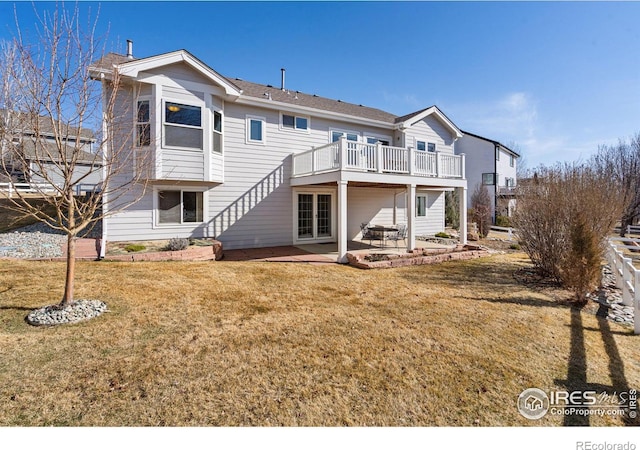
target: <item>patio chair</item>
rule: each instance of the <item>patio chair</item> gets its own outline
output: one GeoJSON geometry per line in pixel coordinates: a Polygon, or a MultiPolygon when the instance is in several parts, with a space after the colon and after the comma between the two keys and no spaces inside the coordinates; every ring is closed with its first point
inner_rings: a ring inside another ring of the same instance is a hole
{"type": "Polygon", "coordinates": [[[369,229],[370,225],[369,223],[361,223],[361,235],[362,235],[361,239],[363,242],[366,238],[370,241],[370,245],[372,244],[372,240],[378,239],[377,238],[376,233],[373,232],[369,229]]]}
{"type": "Polygon", "coordinates": [[[396,245],[396,248],[398,248],[398,242],[399,240],[403,240],[406,247],[407,228],[407,224],[398,224],[397,227],[398,231],[390,234],[387,238],[387,240],[394,241],[395,241],[396,245]]]}

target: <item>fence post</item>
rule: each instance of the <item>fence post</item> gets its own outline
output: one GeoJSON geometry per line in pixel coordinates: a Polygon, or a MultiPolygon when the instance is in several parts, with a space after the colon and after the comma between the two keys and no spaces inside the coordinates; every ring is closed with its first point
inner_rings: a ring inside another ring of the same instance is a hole
{"type": "Polygon", "coordinates": [[[623,280],[622,273],[624,269],[623,264],[623,254],[616,247],[615,252],[615,260],[614,273],[615,277],[616,287],[623,290],[623,280]]]}
{"type": "Polygon", "coordinates": [[[631,280],[635,270],[632,264],[632,260],[629,258],[623,258],[623,276],[622,299],[622,304],[626,306],[633,306],[635,295],[632,295],[631,289],[634,285],[634,280],[631,280]]]}
{"type": "Polygon", "coordinates": [[[633,282],[634,290],[633,302],[634,308],[634,334],[639,335],[640,333],[640,271],[634,268],[634,284],[633,282]]]}
{"type": "Polygon", "coordinates": [[[378,173],[382,173],[383,171],[383,161],[382,148],[382,144],[378,141],[375,145],[375,156],[376,172],[378,173]]]}

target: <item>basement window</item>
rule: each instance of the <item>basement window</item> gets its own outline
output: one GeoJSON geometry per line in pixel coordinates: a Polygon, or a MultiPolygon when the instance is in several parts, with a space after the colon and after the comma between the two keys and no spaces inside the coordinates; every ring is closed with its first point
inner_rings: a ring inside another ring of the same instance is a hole
{"type": "Polygon", "coordinates": [[[199,192],[175,190],[164,190],[157,192],[158,210],[158,224],[174,224],[197,223],[203,222],[203,192],[199,192]]]}

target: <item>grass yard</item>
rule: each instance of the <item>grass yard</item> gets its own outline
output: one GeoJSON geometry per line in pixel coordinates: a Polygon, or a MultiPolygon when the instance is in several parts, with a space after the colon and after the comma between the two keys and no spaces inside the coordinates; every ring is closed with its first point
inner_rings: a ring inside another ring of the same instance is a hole
{"type": "Polygon", "coordinates": [[[110,312],[88,322],[52,328],[33,328],[23,321],[30,309],[57,302],[62,292],[65,265],[61,263],[0,261],[0,414],[1,426],[433,426],[625,425],[621,418],[546,416],[537,422],[522,418],[515,407],[518,395],[526,388],[614,391],[640,387],[640,336],[633,336],[630,330],[595,317],[591,312],[574,310],[562,303],[570,295],[552,286],[524,284],[513,274],[530,264],[523,253],[515,253],[468,261],[367,272],[344,266],[248,262],[77,263],[77,298],[96,298],[108,303],[110,312]]]}

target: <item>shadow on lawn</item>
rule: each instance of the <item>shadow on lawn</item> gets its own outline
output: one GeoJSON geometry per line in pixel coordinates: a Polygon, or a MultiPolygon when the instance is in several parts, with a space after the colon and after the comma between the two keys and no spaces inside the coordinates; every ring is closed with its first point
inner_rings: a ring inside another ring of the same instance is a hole
{"type": "MultiPolygon", "coordinates": [[[[463,300],[483,301],[516,305],[549,308],[570,308],[571,319],[570,352],[567,359],[567,378],[562,380],[554,380],[557,385],[569,392],[595,391],[598,400],[605,392],[609,397],[617,396],[619,401],[621,392],[628,396],[630,387],[625,374],[625,368],[614,335],[625,336],[632,335],[632,332],[613,331],[607,318],[600,311],[597,316],[598,328],[584,328],[582,318],[582,309],[571,306],[567,300],[556,301],[539,299],[531,297],[508,297],[493,299],[486,299],[471,295],[459,297],[463,300]],[[587,379],[587,358],[584,331],[600,333],[609,361],[608,367],[611,384],[589,383],[587,379]]],[[[453,270],[447,270],[437,274],[430,274],[430,282],[436,278],[448,283],[467,286],[470,292],[474,292],[476,287],[486,288],[487,284],[496,284],[500,289],[509,286],[519,289],[524,285],[529,289],[536,290],[536,283],[531,284],[514,279],[517,272],[529,270],[523,267],[516,271],[505,269],[504,265],[488,261],[481,264],[467,265],[460,265],[453,270]]],[[[563,426],[590,426],[589,406],[577,403],[565,405],[575,410],[570,414],[564,415],[563,426]]],[[[640,417],[632,418],[625,414],[622,421],[625,426],[640,426],[640,417]]],[[[545,283],[543,279],[540,288],[554,288],[553,283],[545,283]]],[[[425,282],[417,277],[416,282],[425,282]]]]}

